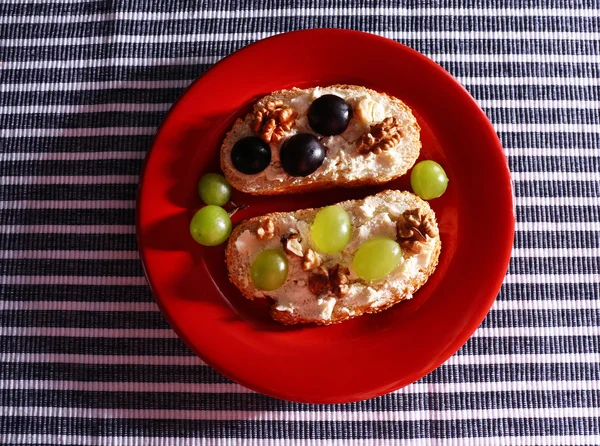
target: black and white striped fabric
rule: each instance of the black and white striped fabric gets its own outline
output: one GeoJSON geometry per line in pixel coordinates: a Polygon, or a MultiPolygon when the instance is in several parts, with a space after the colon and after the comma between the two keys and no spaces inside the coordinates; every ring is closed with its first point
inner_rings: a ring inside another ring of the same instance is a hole
{"type": "Polygon", "coordinates": [[[600,445],[600,1],[482,0],[469,4],[455,0],[393,3],[388,0],[326,0],[318,4],[300,0],[254,2],[239,0],[0,0],[0,445],[312,445],[600,445]],[[486,111],[502,140],[514,179],[518,219],[513,259],[503,287],[493,309],[471,340],[449,361],[424,379],[393,394],[356,404],[323,406],[288,403],[250,392],[202,364],[175,336],[154,304],[143,277],[136,249],[134,222],[136,181],[153,132],[182,90],[215,61],[253,41],[279,32],[314,27],[344,27],[372,32],[401,41],[431,57],[461,81],[486,111]]]}

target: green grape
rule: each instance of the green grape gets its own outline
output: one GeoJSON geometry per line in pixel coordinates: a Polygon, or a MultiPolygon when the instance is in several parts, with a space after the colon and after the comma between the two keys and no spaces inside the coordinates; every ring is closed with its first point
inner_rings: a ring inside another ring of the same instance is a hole
{"type": "Polygon", "coordinates": [[[270,291],[274,290],[282,286],[286,280],[288,273],[288,262],[287,257],[284,252],[278,249],[269,249],[260,253],[253,262],[251,268],[251,278],[255,286],[261,290],[270,291]]]}
{"type": "Polygon", "coordinates": [[[356,274],[361,278],[368,281],[375,281],[383,278],[390,274],[399,264],[402,257],[401,249],[398,243],[392,239],[384,238],[375,238],[364,243],[360,246],[355,255],[353,261],[353,268],[356,274]]]}
{"type": "Polygon", "coordinates": [[[440,197],[446,190],[449,180],[443,168],[437,163],[430,160],[426,160],[415,165],[412,171],[410,180],[413,191],[422,199],[428,200],[440,197]]]}
{"type": "Polygon", "coordinates": [[[210,173],[203,175],[198,184],[198,192],[201,198],[206,204],[213,205],[222,206],[230,200],[232,190],[230,185],[227,181],[224,176],[214,173],[210,173]]]}
{"type": "Polygon", "coordinates": [[[351,221],[350,217],[344,209],[338,205],[325,207],[318,212],[311,227],[311,236],[317,247],[322,252],[331,254],[341,252],[349,242],[351,237],[351,221]]]}
{"type": "Polygon", "coordinates": [[[232,229],[232,223],[228,214],[223,208],[213,205],[207,205],[196,212],[190,223],[190,232],[195,241],[204,246],[216,246],[226,241],[230,234],[232,229]]]}

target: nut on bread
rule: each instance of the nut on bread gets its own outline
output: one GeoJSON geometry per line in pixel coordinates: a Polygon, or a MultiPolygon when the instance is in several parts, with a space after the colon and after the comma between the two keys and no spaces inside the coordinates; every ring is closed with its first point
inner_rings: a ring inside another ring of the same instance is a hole
{"type": "Polygon", "coordinates": [[[294,89],[277,91],[257,101],[252,112],[236,122],[227,134],[222,145],[220,155],[221,168],[231,185],[241,191],[258,195],[272,195],[325,189],[333,187],[354,187],[384,183],[401,176],[410,169],[418,157],[421,149],[420,128],[410,108],[397,98],[361,86],[345,85],[335,85],[323,88],[294,89]],[[342,97],[352,106],[353,115],[346,130],[340,135],[323,137],[320,142],[328,149],[324,162],[316,171],[305,177],[290,176],[281,167],[279,153],[282,144],[289,137],[301,132],[310,133],[322,137],[309,127],[307,112],[312,101],[325,94],[334,94],[342,97]],[[272,156],[270,165],[260,173],[249,175],[237,171],[231,162],[231,152],[236,142],[245,137],[253,135],[260,137],[269,144],[272,156]]]}
{"type": "Polygon", "coordinates": [[[329,254],[320,253],[311,238],[310,227],[319,209],[306,209],[293,212],[274,213],[250,219],[238,225],[230,236],[226,251],[226,261],[230,280],[249,299],[272,298],[271,314],[274,319],[285,324],[310,323],[325,325],[336,323],[368,313],[380,312],[403,300],[408,299],[425,283],[437,266],[441,245],[435,214],[426,202],[408,192],[388,190],[360,200],[351,200],[338,203],[349,214],[352,224],[352,235],[349,243],[341,253],[329,254]],[[402,247],[402,261],[394,271],[379,281],[367,282],[359,278],[352,269],[352,258],[362,243],[376,237],[387,237],[397,240],[402,247]],[[253,260],[263,250],[277,248],[286,253],[288,261],[288,275],[284,284],[276,290],[267,292],[256,288],[251,279],[250,271],[253,260]],[[268,237],[259,235],[265,227],[273,228],[268,237]]]}

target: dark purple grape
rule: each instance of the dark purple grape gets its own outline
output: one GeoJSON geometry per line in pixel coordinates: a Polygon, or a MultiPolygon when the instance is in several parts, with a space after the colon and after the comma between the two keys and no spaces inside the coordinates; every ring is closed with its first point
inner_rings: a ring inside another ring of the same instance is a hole
{"type": "Polygon", "coordinates": [[[318,169],[323,163],[325,156],[325,148],[314,135],[307,133],[299,133],[286,140],[281,147],[280,154],[281,165],[286,172],[292,176],[305,176],[309,175],[318,169]]]}
{"type": "Polygon", "coordinates": [[[313,130],[320,134],[328,136],[341,134],[345,131],[353,114],[352,107],[343,99],[337,95],[328,94],[320,97],[311,104],[308,113],[308,120],[310,125],[313,130]]]}
{"type": "Polygon", "coordinates": [[[258,137],[254,136],[248,136],[237,141],[234,146],[231,153],[231,159],[234,167],[243,174],[256,174],[264,170],[271,163],[271,150],[268,144],[258,137]]]}

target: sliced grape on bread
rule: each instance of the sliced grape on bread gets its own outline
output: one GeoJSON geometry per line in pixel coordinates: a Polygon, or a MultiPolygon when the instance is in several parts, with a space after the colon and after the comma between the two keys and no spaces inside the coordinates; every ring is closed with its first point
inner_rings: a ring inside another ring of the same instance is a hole
{"type": "Polygon", "coordinates": [[[351,200],[338,203],[351,217],[351,240],[339,254],[325,254],[319,251],[311,236],[311,226],[319,209],[306,209],[293,212],[274,213],[250,219],[237,226],[230,237],[226,251],[226,261],[230,279],[248,299],[267,298],[272,299],[271,314],[274,319],[285,324],[312,323],[326,325],[343,321],[368,313],[376,313],[412,296],[427,280],[437,266],[441,245],[435,214],[427,203],[409,192],[388,190],[361,200],[351,200]],[[401,261],[392,272],[380,280],[369,282],[359,278],[353,269],[352,262],[355,254],[362,244],[376,238],[388,238],[398,242],[402,252],[401,261]],[[283,285],[272,291],[264,291],[256,287],[251,277],[251,266],[257,255],[268,249],[280,249],[287,255],[288,273],[283,285]]]}
{"type": "Polygon", "coordinates": [[[410,108],[399,99],[361,86],[345,85],[335,85],[324,88],[292,89],[275,92],[257,101],[252,112],[236,121],[224,139],[220,155],[221,167],[228,181],[238,190],[256,195],[270,195],[292,193],[336,187],[353,187],[385,183],[401,176],[410,169],[418,157],[421,147],[419,126],[410,108]],[[325,149],[325,158],[316,171],[305,176],[294,176],[287,173],[282,167],[280,156],[281,147],[289,138],[300,133],[308,133],[316,136],[325,149]],[[311,128],[307,114],[312,102],[325,95],[335,95],[343,98],[351,107],[351,118],[345,131],[335,136],[323,136],[311,128]],[[246,174],[237,169],[232,161],[232,150],[237,142],[250,135],[262,138],[268,145],[270,160],[265,169],[257,173],[246,174]]]}

